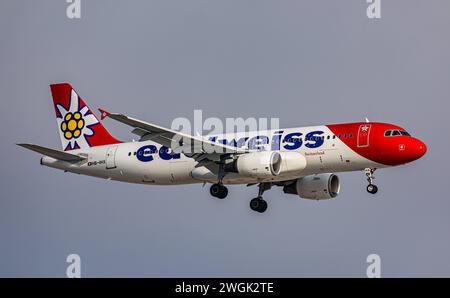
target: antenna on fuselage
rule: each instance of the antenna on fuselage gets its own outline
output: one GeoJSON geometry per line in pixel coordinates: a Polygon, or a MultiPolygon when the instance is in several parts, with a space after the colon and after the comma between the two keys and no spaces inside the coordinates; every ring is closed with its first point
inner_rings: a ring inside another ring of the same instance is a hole
{"type": "Polygon", "coordinates": [[[366,116],[365,118],[365,122],[368,123],[370,122],[368,118],[366,116]]]}

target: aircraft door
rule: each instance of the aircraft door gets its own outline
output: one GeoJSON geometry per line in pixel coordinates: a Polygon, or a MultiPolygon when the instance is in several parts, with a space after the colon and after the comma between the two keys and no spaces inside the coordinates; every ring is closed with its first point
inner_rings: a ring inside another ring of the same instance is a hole
{"type": "Polygon", "coordinates": [[[358,130],[357,141],[357,147],[360,148],[369,147],[370,143],[370,136],[371,124],[361,124],[358,130]]]}
{"type": "Polygon", "coordinates": [[[116,164],[115,159],[116,152],[118,148],[118,146],[112,146],[107,149],[106,158],[106,169],[112,169],[116,168],[116,164]]]}

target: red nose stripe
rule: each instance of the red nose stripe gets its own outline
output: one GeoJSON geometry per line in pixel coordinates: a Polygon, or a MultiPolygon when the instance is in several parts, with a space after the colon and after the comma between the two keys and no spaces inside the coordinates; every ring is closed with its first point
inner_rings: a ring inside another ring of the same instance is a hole
{"type": "Polygon", "coordinates": [[[395,125],[384,123],[371,123],[360,122],[356,123],[344,124],[327,125],[334,135],[341,136],[340,140],[348,146],[352,150],[358,154],[374,162],[390,166],[397,165],[409,162],[419,158],[425,154],[426,150],[426,145],[419,140],[411,137],[402,136],[394,137],[385,137],[383,133],[387,130],[397,130],[406,131],[402,128],[395,125]]]}

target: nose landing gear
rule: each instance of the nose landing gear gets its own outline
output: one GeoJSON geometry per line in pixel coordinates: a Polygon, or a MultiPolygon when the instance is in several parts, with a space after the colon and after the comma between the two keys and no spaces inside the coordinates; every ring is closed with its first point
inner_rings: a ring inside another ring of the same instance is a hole
{"type": "Polygon", "coordinates": [[[367,187],[367,191],[372,194],[373,194],[377,193],[378,189],[378,187],[376,185],[370,184],[367,187]]]}
{"type": "Polygon", "coordinates": [[[366,191],[372,194],[376,194],[378,192],[378,188],[377,186],[373,184],[373,182],[375,178],[373,175],[376,169],[374,168],[366,168],[365,171],[366,177],[367,175],[367,180],[369,184],[366,189],[368,190],[366,191]]]}

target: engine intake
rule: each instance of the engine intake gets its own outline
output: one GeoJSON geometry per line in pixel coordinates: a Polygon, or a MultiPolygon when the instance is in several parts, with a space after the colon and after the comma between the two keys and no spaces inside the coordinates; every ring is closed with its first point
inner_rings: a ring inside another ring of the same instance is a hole
{"type": "Polygon", "coordinates": [[[329,173],[327,174],[310,175],[298,179],[293,183],[289,185],[284,186],[283,191],[290,194],[295,194],[302,198],[307,199],[316,199],[314,200],[330,199],[335,197],[339,194],[340,188],[340,184],[339,177],[334,174],[329,173]]]}

